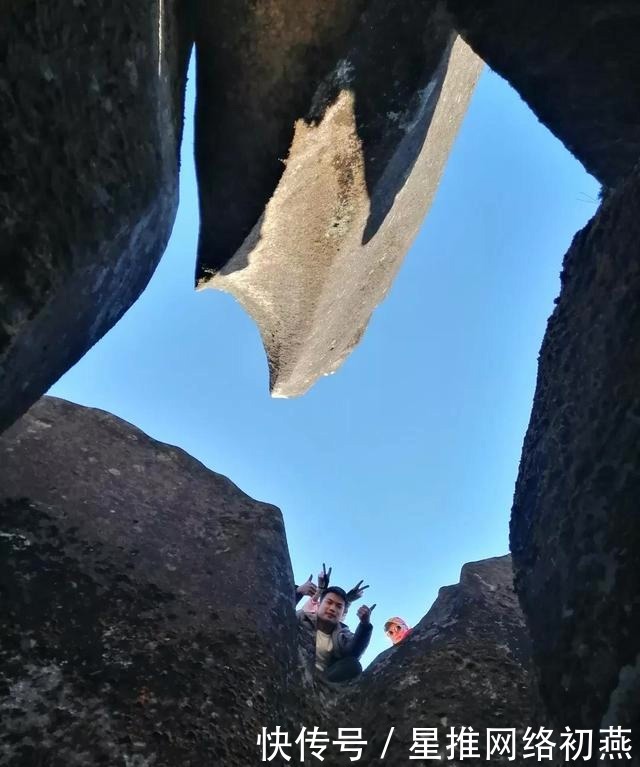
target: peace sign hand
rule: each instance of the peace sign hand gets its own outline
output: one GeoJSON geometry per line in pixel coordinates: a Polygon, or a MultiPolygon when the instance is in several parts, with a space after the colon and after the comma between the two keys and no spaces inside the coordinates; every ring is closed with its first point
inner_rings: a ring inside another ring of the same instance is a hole
{"type": "Polygon", "coordinates": [[[318,576],[318,586],[320,590],[325,590],[329,585],[332,568],[331,566],[327,572],[326,568],[325,563],[323,563],[322,568],[322,572],[318,576]]]}
{"type": "Polygon", "coordinates": [[[365,589],[369,588],[369,584],[362,586],[363,580],[360,580],[347,594],[347,602],[351,603],[361,598],[363,595],[365,589]]]}

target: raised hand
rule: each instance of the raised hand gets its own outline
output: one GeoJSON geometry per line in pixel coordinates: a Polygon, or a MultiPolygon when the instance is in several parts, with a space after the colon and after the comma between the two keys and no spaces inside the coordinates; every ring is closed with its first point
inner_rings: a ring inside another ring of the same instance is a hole
{"type": "Polygon", "coordinates": [[[371,607],[364,605],[359,608],[357,612],[357,615],[362,624],[363,623],[368,624],[370,621],[371,612],[373,611],[376,606],[375,602],[371,607]]]}
{"type": "Polygon", "coordinates": [[[326,568],[325,563],[323,563],[321,573],[318,574],[318,587],[321,591],[326,589],[329,585],[332,568],[331,566],[327,572],[326,568]]]}
{"type": "Polygon", "coordinates": [[[363,595],[365,589],[369,588],[369,585],[362,586],[363,581],[361,579],[351,590],[347,592],[347,602],[351,603],[361,598],[363,595]]]}
{"type": "Polygon", "coordinates": [[[307,581],[299,586],[297,588],[298,593],[305,596],[314,597],[318,591],[318,587],[313,583],[312,579],[312,575],[311,573],[307,581]]]}

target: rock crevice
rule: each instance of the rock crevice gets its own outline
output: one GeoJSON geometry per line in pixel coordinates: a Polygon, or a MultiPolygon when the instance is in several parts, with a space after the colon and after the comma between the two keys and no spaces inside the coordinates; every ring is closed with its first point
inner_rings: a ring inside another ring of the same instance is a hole
{"type": "MultiPolygon", "coordinates": [[[[299,634],[293,607],[293,581],[281,515],[275,507],[253,501],[225,478],[210,471],[177,448],[162,444],[109,414],[45,397],[0,438],[0,578],[3,608],[0,618],[0,711],[4,716],[0,741],[0,764],[12,767],[25,764],[70,765],[133,763],[167,767],[216,763],[230,767],[258,762],[257,734],[280,727],[296,737],[303,726],[317,726],[336,736],[339,727],[361,727],[369,741],[368,755],[382,749],[387,722],[398,728],[388,760],[392,765],[407,763],[413,726],[439,727],[459,726],[525,725],[535,710],[522,616],[513,593],[510,558],[503,557],[465,566],[459,586],[443,588],[434,606],[403,644],[382,654],[354,684],[339,689],[312,679],[313,651],[299,634]]],[[[332,747],[330,764],[346,764],[349,758],[332,747]]]]}

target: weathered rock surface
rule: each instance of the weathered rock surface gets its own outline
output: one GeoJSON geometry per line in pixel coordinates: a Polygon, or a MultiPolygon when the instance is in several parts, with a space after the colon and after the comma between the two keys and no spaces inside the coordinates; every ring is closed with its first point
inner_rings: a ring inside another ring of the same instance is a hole
{"type": "Polygon", "coordinates": [[[202,212],[198,280],[235,293],[256,318],[267,349],[274,393],[285,395],[301,393],[321,374],[334,371],[363,334],[371,311],[383,297],[429,205],[480,67],[476,57],[453,42],[452,27],[439,2],[359,0],[325,2],[280,0],[185,4],[180,0],[160,0],[144,10],[122,3],[43,4],[10,0],[5,4],[0,46],[0,431],[12,422],[117,321],[144,289],[166,245],[175,216],[186,63],[192,38],[196,40],[198,81],[196,155],[202,212]]]}
{"type": "MultiPolygon", "coordinates": [[[[543,721],[530,666],[530,646],[524,619],[514,592],[511,557],[505,556],[464,565],[458,585],[441,588],[436,602],[405,641],[380,655],[351,688],[348,698],[340,701],[335,717],[337,727],[355,721],[369,736],[367,763],[373,764],[383,751],[390,728],[396,726],[385,760],[391,767],[409,764],[413,742],[413,728],[437,728],[442,761],[448,764],[486,764],[486,728],[517,728],[518,752],[521,733],[527,728],[543,721]],[[458,751],[448,752],[448,734],[451,728],[471,727],[481,733],[478,742],[482,758],[457,760],[458,751]]],[[[509,760],[494,754],[490,761],[500,764],[509,760]]]]}
{"type": "Polygon", "coordinates": [[[640,45],[640,5],[626,0],[539,0],[533,3],[522,0],[446,0],[456,28],[462,36],[487,63],[510,82],[541,120],[585,166],[587,170],[611,188],[630,171],[640,157],[640,45]]]}
{"type": "MultiPolygon", "coordinates": [[[[197,152],[202,213],[197,283],[228,291],[238,298],[258,324],[269,362],[271,391],[277,396],[295,396],[304,393],[320,375],[334,372],[361,338],[374,308],[384,297],[428,209],[481,67],[479,59],[456,37],[440,4],[418,0],[390,2],[375,0],[356,18],[361,3],[343,3],[339,15],[331,2],[311,14],[296,10],[294,25],[282,29],[282,1],[267,4],[268,13],[257,12],[245,31],[251,41],[242,49],[231,36],[223,70],[238,68],[238,82],[230,77],[221,103],[235,105],[220,115],[201,94],[198,104],[197,152]],[[308,46],[312,33],[323,45],[308,46]],[[285,36],[284,48],[274,45],[285,36]]],[[[199,85],[214,81],[218,73],[205,59],[199,70],[199,85]]]]}
{"type": "Polygon", "coordinates": [[[255,739],[262,726],[284,723],[301,695],[292,596],[293,584],[281,514],[275,507],[253,501],[232,484],[180,450],[157,442],[109,414],[45,397],[0,438],[1,599],[0,632],[0,764],[57,767],[94,764],[164,765],[249,764],[255,760],[255,739]]]}
{"type": "Polygon", "coordinates": [[[37,2],[33,0],[7,0],[1,4],[0,45],[0,431],[23,412],[119,319],[143,290],[165,248],[172,227],[177,204],[178,155],[182,129],[183,99],[189,43],[185,22],[180,20],[182,0],[159,0],[149,5],[121,2],[37,2]]]}
{"type": "Polygon", "coordinates": [[[557,725],[593,728],[623,725],[640,730],[640,530],[637,505],[640,498],[640,170],[638,166],[625,184],[608,197],[593,220],[576,236],[566,256],[562,276],[562,290],[542,346],[534,406],[524,445],[511,522],[511,541],[517,587],[530,628],[545,701],[557,725]]]}
{"type": "MultiPolygon", "coordinates": [[[[379,755],[388,723],[398,728],[386,760],[393,765],[407,762],[413,727],[432,726],[444,729],[453,726],[525,726],[534,715],[526,636],[511,585],[511,568],[508,556],[464,566],[459,586],[445,588],[409,640],[381,655],[354,686],[339,691],[312,681],[309,671],[310,648],[299,642],[293,607],[293,583],[281,515],[275,507],[258,503],[178,449],[157,442],[112,415],[45,397],[0,438],[0,711],[0,766],[116,764],[162,767],[195,767],[203,764],[244,765],[258,762],[257,733],[280,726],[295,738],[303,725],[328,730],[334,739],[338,727],[361,727],[371,743],[366,754],[379,755]]],[[[346,764],[335,746],[326,764],[346,764]]]]}
{"type": "Polygon", "coordinates": [[[195,40],[197,53],[196,156],[200,196],[201,222],[198,275],[222,268],[239,248],[258,220],[277,185],[293,138],[295,122],[306,114],[318,84],[341,56],[351,31],[370,0],[331,0],[321,3],[310,0],[268,0],[258,3],[241,0],[224,0],[215,4],[202,2],[196,4],[195,40]]]}

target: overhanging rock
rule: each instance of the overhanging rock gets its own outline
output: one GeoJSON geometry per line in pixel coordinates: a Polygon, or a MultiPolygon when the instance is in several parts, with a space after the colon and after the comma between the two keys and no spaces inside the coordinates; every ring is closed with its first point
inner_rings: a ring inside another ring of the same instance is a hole
{"type": "MultiPolygon", "coordinates": [[[[232,292],[257,322],[269,361],[271,392],[276,396],[294,396],[304,393],[318,377],[335,371],[362,337],[372,312],[384,297],[428,209],[481,68],[481,62],[453,33],[439,3],[411,2],[373,2],[361,16],[343,52],[297,121],[280,180],[264,200],[264,210],[250,232],[225,256],[214,246],[217,223],[203,211],[198,284],[232,292]]],[[[201,196],[206,198],[210,180],[200,167],[201,196]]]]}
{"type": "Polygon", "coordinates": [[[144,289],[168,241],[177,205],[177,175],[187,57],[193,37],[197,46],[196,159],[202,215],[197,281],[233,292],[256,318],[267,350],[273,393],[286,396],[303,392],[318,376],[334,371],[363,333],[372,310],[383,297],[427,209],[479,70],[479,61],[454,40],[450,20],[437,0],[353,0],[316,3],[309,0],[229,1],[212,4],[161,0],[143,11],[125,3],[46,4],[8,0],[0,38],[0,431],[12,422],[114,324],[144,289]]]}
{"type": "Polygon", "coordinates": [[[295,121],[306,114],[318,84],[341,56],[358,17],[372,0],[276,0],[219,0],[215,3],[198,1],[194,5],[196,16],[194,29],[197,58],[197,96],[195,122],[195,158],[198,178],[201,220],[198,274],[223,267],[240,246],[259,218],[278,183],[293,135],[295,121]]]}

